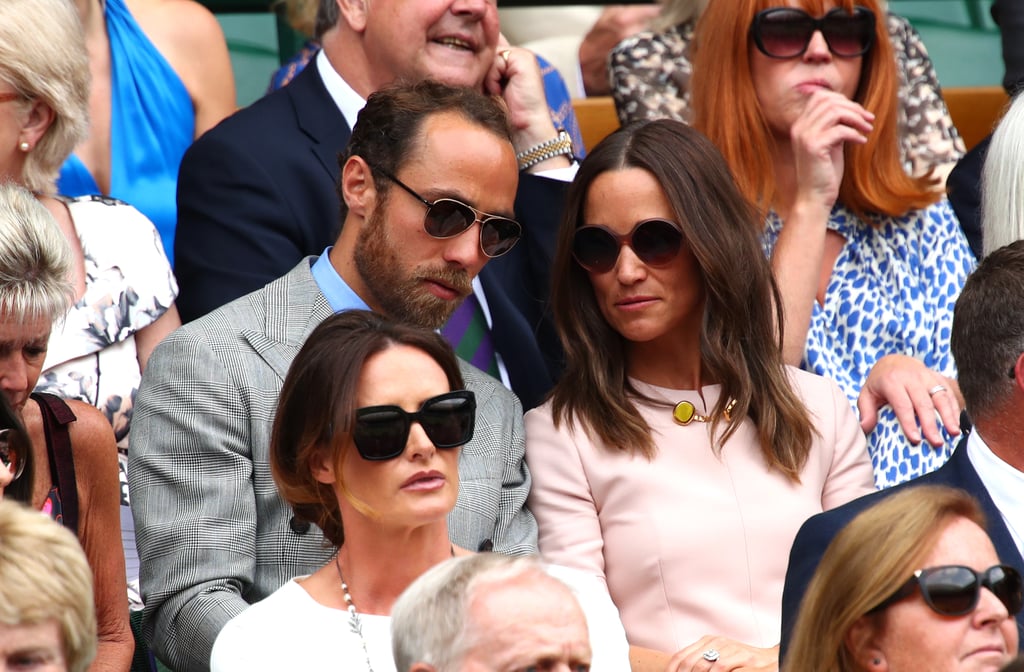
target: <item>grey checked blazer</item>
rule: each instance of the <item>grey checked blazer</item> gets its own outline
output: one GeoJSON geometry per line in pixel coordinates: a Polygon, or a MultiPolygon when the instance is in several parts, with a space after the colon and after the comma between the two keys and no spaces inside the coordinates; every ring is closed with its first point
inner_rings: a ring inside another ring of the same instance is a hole
{"type": "MultiPolygon", "coordinates": [[[[311,331],[332,311],[310,274],[311,256],[285,276],[177,330],[158,347],[149,360],[134,409],[128,474],[141,566],[145,636],[161,659],[178,671],[208,669],[211,646],[223,625],[247,606],[267,596],[294,576],[310,573],[328,561],[333,552],[316,526],[300,525],[277,492],[268,462],[268,447],[277,398],[290,363],[311,331]]],[[[459,501],[449,518],[451,539],[472,551],[493,543],[493,550],[511,554],[536,553],[537,532],[534,517],[524,507],[531,481],[525,464],[522,410],[519,400],[500,383],[465,363],[462,372],[478,403],[476,434],[461,453],[459,501]]]]}

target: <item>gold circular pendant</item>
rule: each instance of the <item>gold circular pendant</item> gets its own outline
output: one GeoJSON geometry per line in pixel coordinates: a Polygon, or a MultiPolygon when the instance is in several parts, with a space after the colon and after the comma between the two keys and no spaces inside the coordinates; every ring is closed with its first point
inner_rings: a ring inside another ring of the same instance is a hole
{"type": "Polygon", "coordinates": [[[691,402],[683,400],[676,404],[673,411],[673,419],[679,424],[685,426],[689,424],[695,419],[696,413],[695,407],[691,402]]]}

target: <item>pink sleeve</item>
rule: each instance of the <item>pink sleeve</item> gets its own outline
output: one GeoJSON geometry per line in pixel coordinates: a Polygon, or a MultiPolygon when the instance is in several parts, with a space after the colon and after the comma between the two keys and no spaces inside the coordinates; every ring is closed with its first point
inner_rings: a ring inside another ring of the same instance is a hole
{"type": "Polygon", "coordinates": [[[584,462],[587,455],[592,455],[595,449],[580,428],[574,434],[564,425],[558,429],[554,428],[549,404],[526,413],[526,458],[533,482],[527,505],[537,520],[539,532],[539,549],[544,560],[550,563],[578,569],[604,580],[603,542],[597,505],[590,487],[584,462]]]}
{"type": "MultiPolygon", "coordinates": [[[[873,470],[867,448],[865,436],[848,400],[835,383],[826,379],[822,379],[831,391],[832,403],[834,409],[832,459],[828,474],[822,490],[822,510],[831,509],[875,490],[873,470]]],[[[819,430],[824,430],[826,423],[820,423],[819,430]]],[[[823,440],[829,441],[828,437],[823,436],[823,440]]]]}

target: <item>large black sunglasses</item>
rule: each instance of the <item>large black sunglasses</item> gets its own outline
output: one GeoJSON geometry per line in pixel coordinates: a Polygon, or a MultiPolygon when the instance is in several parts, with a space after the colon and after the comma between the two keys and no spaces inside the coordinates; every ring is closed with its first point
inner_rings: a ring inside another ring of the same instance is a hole
{"type": "Polygon", "coordinates": [[[12,474],[12,480],[17,480],[23,473],[27,460],[25,455],[20,453],[18,449],[12,442],[15,437],[15,431],[10,428],[0,429],[0,467],[11,470],[12,474]]]}
{"type": "Polygon", "coordinates": [[[678,254],[681,248],[683,234],[678,225],[663,219],[649,219],[638,222],[630,232],[624,235],[619,235],[602,225],[589,225],[578,228],[574,234],[572,252],[574,259],[586,270],[595,273],[606,273],[614,268],[623,245],[628,245],[642,262],[651,266],[663,266],[669,264],[678,254]]]}
{"type": "Polygon", "coordinates": [[[457,236],[465,231],[478,221],[481,225],[480,232],[480,248],[487,257],[492,258],[499,257],[512,249],[522,235],[522,227],[517,221],[504,217],[482,212],[460,201],[450,198],[441,198],[434,201],[429,201],[389,172],[377,168],[378,172],[399,186],[427,207],[424,222],[424,231],[434,238],[445,239],[457,236]]]}
{"type": "Polygon", "coordinates": [[[979,602],[981,587],[988,588],[1002,603],[1012,617],[1022,609],[1022,576],[1013,566],[995,565],[980,573],[967,566],[949,565],[917,570],[907,582],[888,598],[871,610],[872,613],[883,610],[892,604],[909,596],[918,587],[927,605],[938,614],[946,616],[963,616],[973,611],[979,602]]]}
{"type": "Polygon", "coordinates": [[[464,445],[473,438],[476,406],[474,392],[466,390],[460,390],[432,397],[423,402],[419,411],[410,413],[395,405],[371,406],[357,409],[353,434],[353,441],[362,458],[372,461],[386,461],[400,456],[405,450],[412,423],[417,421],[437,449],[448,449],[464,445]]]}
{"type": "Polygon", "coordinates": [[[868,52],[873,45],[875,34],[875,15],[870,9],[855,5],[852,14],[840,8],[833,9],[819,19],[800,9],[787,7],[772,8],[756,13],[751,26],[751,34],[758,49],[767,56],[780,59],[796,58],[804,54],[815,32],[821,31],[829,49],[834,55],[848,58],[862,56],[868,52]]]}

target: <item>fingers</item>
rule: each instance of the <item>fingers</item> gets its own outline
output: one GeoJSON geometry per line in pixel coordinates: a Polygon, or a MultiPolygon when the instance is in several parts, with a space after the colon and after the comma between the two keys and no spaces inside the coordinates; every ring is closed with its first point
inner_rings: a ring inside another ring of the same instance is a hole
{"type": "MultiPolygon", "coordinates": [[[[959,423],[961,408],[956,382],[941,376],[941,382],[929,389],[930,399],[938,415],[942,425],[950,435],[955,436],[960,434],[960,427],[959,423]],[[942,390],[936,389],[942,386],[942,390]]],[[[932,425],[938,444],[926,432],[926,436],[933,445],[942,445],[943,439],[937,427],[932,425]]]]}
{"type": "Polygon", "coordinates": [[[904,433],[911,442],[918,443],[923,439],[936,448],[945,442],[939,423],[952,435],[960,434],[959,422],[960,408],[955,382],[930,370],[920,361],[904,355],[889,355],[879,360],[872,369],[858,399],[858,408],[862,414],[862,429],[870,424],[872,430],[877,419],[877,408],[886,403],[891,407],[904,433]]]}
{"type": "Polygon", "coordinates": [[[873,128],[874,115],[856,102],[852,101],[837,93],[823,90],[814,93],[809,99],[804,111],[794,123],[791,134],[795,142],[800,146],[812,150],[820,150],[833,147],[840,142],[864,143],[873,128]]]}
{"type": "Polygon", "coordinates": [[[875,397],[869,393],[866,386],[861,391],[858,397],[857,404],[861,428],[864,434],[870,434],[877,425],[878,416],[878,412],[880,405],[875,397]]]}
{"type": "Polygon", "coordinates": [[[666,672],[706,672],[710,670],[717,672],[737,672],[741,670],[760,669],[777,669],[778,651],[777,647],[770,649],[756,647],[721,636],[706,636],[679,651],[670,659],[666,672]]]}

